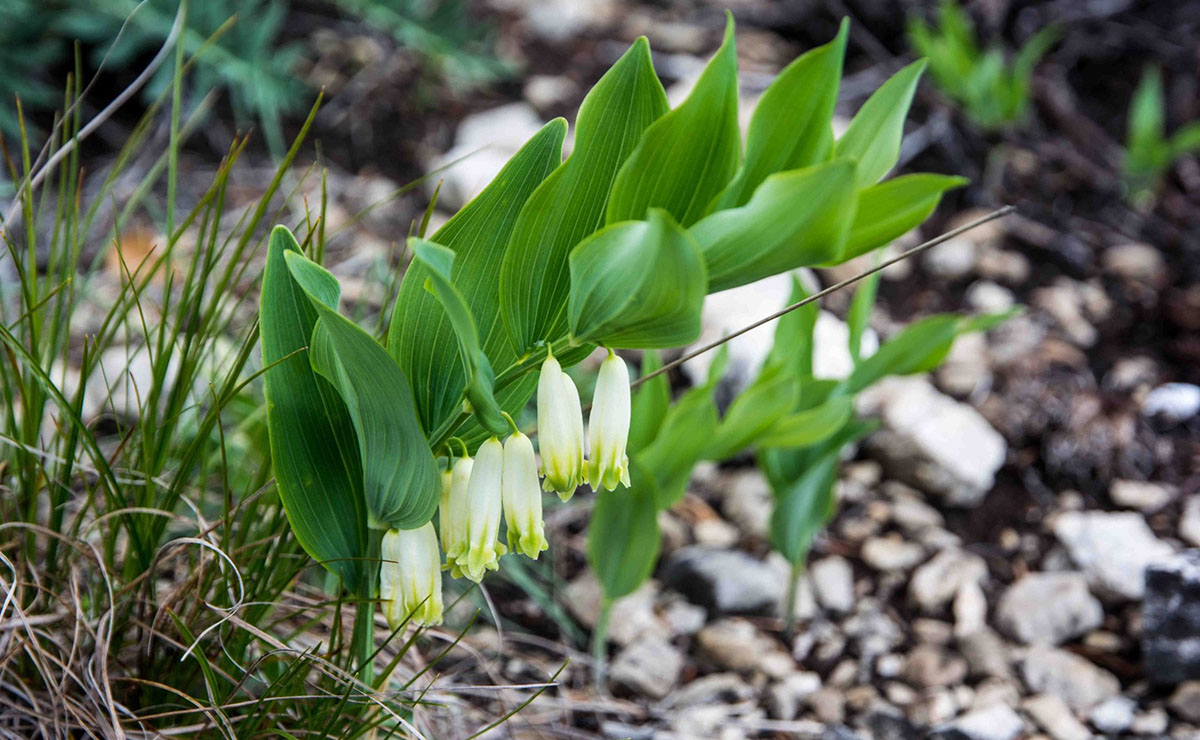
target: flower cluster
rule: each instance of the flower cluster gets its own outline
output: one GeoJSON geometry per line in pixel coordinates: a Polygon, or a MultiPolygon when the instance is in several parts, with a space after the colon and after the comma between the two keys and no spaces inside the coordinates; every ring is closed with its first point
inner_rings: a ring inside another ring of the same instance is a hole
{"type": "Polygon", "coordinates": [[[451,575],[480,582],[487,571],[499,569],[499,558],[511,549],[535,560],[548,546],[544,533],[541,490],[554,490],[565,502],[583,482],[610,490],[630,483],[626,447],[631,417],[630,382],[624,361],[611,351],[600,367],[587,434],[592,459],[585,459],[583,414],[577,387],[551,354],[542,364],[538,392],[538,425],[544,481],[539,485],[537,463],[531,439],[516,429],[503,443],[493,436],[479,447],[474,458],[464,456],[454,460],[442,474],[437,533],[431,522],[415,530],[390,530],[383,538],[380,595],[389,624],[395,628],[406,620],[431,626],[442,620],[441,550],[451,575]],[[498,540],[501,517],[506,522],[507,546],[498,540]]]}

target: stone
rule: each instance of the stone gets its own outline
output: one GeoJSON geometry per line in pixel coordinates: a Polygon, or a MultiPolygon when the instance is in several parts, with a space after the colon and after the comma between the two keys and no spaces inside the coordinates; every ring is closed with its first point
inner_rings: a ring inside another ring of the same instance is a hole
{"type": "Polygon", "coordinates": [[[1008,587],[1000,598],[996,612],[997,624],[1005,633],[1025,644],[1042,643],[1056,645],[1080,636],[1101,626],[1104,616],[1103,605],[1089,592],[1086,576],[1076,572],[1030,573],[1008,587]]]}
{"type": "Polygon", "coordinates": [[[1004,439],[975,408],[940,393],[924,378],[907,377],[884,379],[859,395],[860,410],[869,413],[877,410],[883,418],[884,427],[869,439],[892,477],[941,496],[951,506],[971,507],[978,503],[993,486],[996,473],[1005,461],[1007,448],[1004,439]]]}
{"type": "Polygon", "coordinates": [[[437,177],[430,179],[434,183],[441,179],[442,184],[439,194],[439,205],[455,209],[465,204],[485,187],[524,143],[540,129],[543,123],[536,111],[527,103],[517,102],[475,113],[463,119],[456,132],[455,146],[429,164],[430,171],[441,170],[437,177]]]}
{"type": "Polygon", "coordinates": [[[952,719],[958,711],[959,706],[952,692],[946,689],[934,689],[922,692],[920,697],[909,709],[908,716],[915,723],[926,726],[939,725],[952,719]]]}
{"type": "Polygon", "coordinates": [[[968,305],[981,312],[990,313],[1004,311],[1015,305],[1016,300],[1012,291],[990,280],[980,280],[968,287],[965,297],[968,305]]]}
{"type": "Polygon", "coordinates": [[[987,598],[979,584],[975,582],[967,582],[960,587],[953,604],[953,611],[955,619],[955,636],[972,634],[986,628],[988,605],[987,598]]]}
{"type": "Polygon", "coordinates": [[[1149,392],[1141,403],[1141,411],[1144,416],[1151,418],[1160,418],[1173,423],[1182,423],[1200,414],[1200,386],[1179,382],[1161,384],[1149,392]]]}
{"type": "Polygon", "coordinates": [[[936,646],[924,644],[916,646],[908,655],[902,677],[909,683],[919,688],[928,688],[954,685],[961,682],[966,676],[967,672],[966,662],[961,657],[950,654],[936,646]]]}
{"type": "Polygon", "coordinates": [[[970,740],[1015,740],[1024,731],[1024,723],[1020,716],[1011,708],[1002,704],[997,704],[982,709],[974,710],[957,718],[946,727],[938,729],[956,731],[970,740]]]}
{"type": "Polygon", "coordinates": [[[922,257],[923,266],[931,273],[947,280],[956,280],[970,275],[976,266],[979,248],[971,233],[967,232],[930,248],[922,257]]]}
{"type": "Polygon", "coordinates": [[[1120,693],[1120,683],[1114,675],[1079,656],[1061,649],[1044,646],[1037,646],[1030,649],[1022,664],[1022,673],[1024,681],[1031,691],[1058,695],[1075,711],[1084,713],[1094,706],[1120,693]]]}
{"type": "Polygon", "coordinates": [[[1098,589],[1102,594],[1127,599],[1140,599],[1145,591],[1144,571],[1148,565],[1168,559],[1173,553],[1170,545],[1157,539],[1140,514],[1132,512],[1072,511],[1060,514],[1054,525],[1054,533],[1066,549],[1071,559],[1086,574],[1093,589],[1098,589]]]}
{"type": "Polygon", "coordinates": [[[664,585],[677,591],[694,603],[704,606],[714,615],[747,614],[767,615],[774,614],[786,591],[786,581],[776,569],[742,551],[689,546],[677,550],[668,557],[662,578],[664,585]]]}
{"type": "Polygon", "coordinates": [[[1110,247],[1102,253],[1101,264],[1104,271],[1114,276],[1128,280],[1152,284],[1160,282],[1165,274],[1166,264],[1159,250],[1147,244],[1131,243],[1110,247]]]}
{"type": "Polygon", "coordinates": [[[767,691],[767,705],[770,715],[777,719],[790,721],[798,716],[802,705],[807,698],[821,689],[821,680],[818,674],[810,672],[797,672],[788,675],[778,682],[771,685],[767,691]]]}
{"type": "Polygon", "coordinates": [[[960,635],[957,640],[958,649],[967,662],[969,675],[979,677],[1009,678],[1011,674],[1008,647],[996,632],[986,628],[964,635],[960,635]]]}
{"type": "Polygon", "coordinates": [[[1141,634],[1143,661],[1147,677],[1152,683],[1169,685],[1188,680],[1200,680],[1200,550],[1190,549],[1165,562],[1152,565],[1146,569],[1145,594],[1142,604],[1142,621],[1141,634]]]}
{"type": "Polygon", "coordinates": [[[875,740],[920,740],[921,734],[913,724],[902,716],[883,711],[875,711],[867,715],[865,722],[875,740]]]}
{"type": "Polygon", "coordinates": [[[684,663],[684,655],[667,641],[654,635],[634,642],[617,653],[610,668],[610,680],[614,683],[624,686],[642,695],[655,699],[660,699],[668,695],[678,682],[684,663]]]}
{"type": "Polygon", "coordinates": [[[677,689],[664,699],[660,706],[665,709],[683,709],[710,704],[729,704],[746,701],[755,698],[758,692],[740,676],[734,673],[715,673],[694,680],[677,689]]]}
{"type": "Polygon", "coordinates": [[[578,94],[578,86],[571,78],[564,75],[531,75],[523,88],[523,96],[534,108],[544,111],[570,103],[578,94]]]}
{"type": "Polygon", "coordinates": [[[1117,734],[1125,731],[1130,728],[1133,723],[1136,704],[1133,700],[1123,696],[1117,696],[1100,703],[1093,708],[1089,716],[1089,720],[1096,729],[1105,734],[1117,734]]]}
{"type": "Polygon", "coordinates": [[[511,10],[521,10],[529,29],[536,37],[553,44],[561,44],[582,36],[586,36],[588,32],[611,23],[618,19],[618,7],[615,0],[492,0],[493,4],[511,10]]]}
{"type": "Polygon", "coordinates": [[[936,371],[938,386],[946,392],[956,397],[965,397],[986,384],[990,377],[990,368],[988,359],[987,340],[983,333],[975,332],[960,336],[954,342],[948,355],[936,371]]]}
{"type": "Polygon", "coordinates": [[[861,555],[865,563],[877,571],[905,571],[909,570],[921,562],[925,557],[925,549],[918,544],[906,541],[897,535],[889,535],[884,537],[872,537],[865,542],[862,548],[861,555]]]}
{"type": "Polygon", "coordinates": [[[1069,339],[1076,345],[1086,348],[1094,345],[1099,336],[1098,331],[1087,318],[1085,300],[1076,282],[1061,278],[1052,285],[1036,288],[1031,293],[1032,303],[1054,319],[1069,339]]]}
{"type": "Polygon", "coordinates": [[[1113,481],[1109,489],[1109,496],[1115,504],[1124,508],[1135,509],[1144,513],[1153,513],[1163,508],[1173,500],[1177,491],[1172,487],[1164,484],[1145,481],[1123,480],[1118,479],[1113,481]]]}
{"type": "Polygon", "coordinates": [[[845,718],[845,698],[839,690],[827,687],[815,692],[808,698],[808,702],[818,720],[827,723],[841,723],[845,718]]]}
{"type": "Polygon", "coordinates": [[[881,655],[899,646],[904,640],[903,630],[887,613],[884,607],[871,600],[862,602],[857,613],[843,622],[842,629],[856,648],[856,653],[865,660],[881,655]]]}
{"type": "Polygon", "coordinates": [[[774,504],[772,492],[764,475],[756,466],[732,473],[725,478],[722,488],[722,510],[729,520],[743,532],[751,536],[766,540],[769,536],[769,523],[774,504]]]}
{"type": "Polygon", "coordinates": [[[1131,732],[1137,735],[1161,735],[1166,732],[1169,722],[1166,710],[1161,707],[1154,707],[1143,712],[1136,714],[1129,728],[1131,732]]]}
{"type": "Polygon", "coordinates": [[[1055,740],[1086,740],[1093,737],[1085,725],[1076,718],[1070,707],[1058,696],[1051,694],[1039,694],[1025,700],[1022,704],[1022,709],[1033,718],[1035,722],[1055,740]]]}
{"type": "Polygon", "coordinates": [[[764,669],[764,660],[771,673],[780,673],[774,664],[772,655],[784,655],[790,668],[795,665],[775,642],[761,632],[751,623],[742,619],[724,619],[707,626],[695,635],[697,655],[719,669],[747,673],[764,669]]]}
{"type": "MultiPolygon", "coordinates": [[[[658,592],[658,584],[652,580],[646,582],[632,594],[614,601],[610,618],[609,640],[621,646],[628,645],[644,634],[651,634],[665,638],[668,632],[666,626],[655,614],[655,603],[658,592]]],[[[599,616],[603,596],[598,582],[590,571],[586,571],[569,583],[566,588],[566,604],[569,612],[586,627],[593,628],[599,616]]]]}
{"type": "Polygon", "coordinates": [[[1177,687],[1168,700],[1167,705],[1171,712],[1189,722],[1200,722],[1200,681],[1185,681],[1177,687]]]}
{"type": "Polygon", "coordinates": [[[816,599],[822,608],[834,613],[847,613],[853,609],[855,600],[853,573],[850,563],[840,556],[829,556],[813,563],[809,568],[809,573],[816,599]]]}
{"type": "Polygon", "coordinates": [[[930,614],[937,613],[954,598],[965,583],[982,584],[988,573],[986,563],[978,556],[956,548],[943,550],[915,570],[909,583],[908,596],[923,612],[930,614]]]}
{"type": "Polygon", "coordinates": [[[1200,494],[1192,494],[1185,499],[1179,523],[1179,535],[1191,545],[1200,546],[1200,494]]]}
{"type": "Polygon", "coordinates": [[[684,599],[677,597],[671,597],[661,609],[661,618],[671,636],[692,635],[699,631],[707,623],[707,610],[700,606],[692,604],[684,599]]]}
{"type": "Polygon", "coordinates": [[[1021,285],[1026,283],[1032,271],[1031,263],[1024,255],[1017,251],[996,249],[985,251],[979,258],[977,268],[980,276],[1011,285],[1021,285]]]}

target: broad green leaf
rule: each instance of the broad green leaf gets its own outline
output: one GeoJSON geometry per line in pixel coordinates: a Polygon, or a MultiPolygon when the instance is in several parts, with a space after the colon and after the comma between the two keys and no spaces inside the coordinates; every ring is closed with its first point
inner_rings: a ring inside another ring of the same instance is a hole
{"type": "MultiPolygon", "coordinates": [[[[811,302],[786,314],[777,321],[772,347],[764,364],[766,367],[781,366],[801,383],[802,388],[810,382],[813,376],[813,340],[815,325],[819,312],[819,305],[815,302],[811,302]]],[[[792,275],[792,292],[787,305],[792,305],[805,299],[809,295],[798,278],[792,275]]]]}
{"type": "Polygon", "coordinates": [[[570,291],[568,313],[571,338],[612,348],[659,348],[683,346],[696,339],[700,332],[701,309],[707,286],[704,261],[696,245],[665,211],[652,208],[648,221],[627,221],[610,225],[584,240],[570,254],[570,291]]]}
{"type": "Polygon", "coordinates": [[[705,454],[705,458],[719,461],[735,456],[752,444],[757,444],[760,436],[766,432],[795,405],[798,390],[796,378],[779,367],[765,369],[749,387],[735,398],[720,422],[705,454]]]}
{"type": "Polygon", "coordinates": [[[366,513],[362,493],[362,472],[354,429],[348,412],[334,388],[312,370],[306,350],[319,314],[291,277],[285,262],[285,251],[300,251],[295,239],[285,227],[278,226],[271,232],[260,300],[260,333],[270,450],[276,486],[295,537],[308,554],[341,580],[347,590],[358,591],[364,571],[361,560],[367,553],[366,513]]]}
{"type": "Polygon", "coordinates": [[[466,369],[466,396],[480,425],[493,434],[502,435],[508,431],[509,426],[494,395],[494,372],[481,346],[476,325],[465,299],[450,280],[455,254],[450,249],[426,240],[413,237],[408,241],[415,259],[427,268],[426,288],[441,302],[458,340],[461,358],[466,369]]]}
{"type": "Polygon", "coordinates": [[[752,115],[747,134],[745,160],[734,178],[716,200],[714,209],[734,208],[746,204],[765,179],[774,173],[805,168],[827,160],[833,145],[831,122],[840,82],[849,24],[843,21],[834,40],[802,55],[786,67],[765,90],[752,115]]]}
{"type": "Polygon", "coordinates": [[[797,479],[776,495],[769,525],[771,543],[792,565],[798,566],[804,562],[815,536],[828,522],[835,510],[836,502],[834,491],[838,466],[838,450],[828,453],[810,467],[797,479]]]}
{"type": "MultiPolygon", "coordinates": [[[[499,279],[501,258],[523,204],[547,175],[562,163],[561,148],[566,132],[566,122],[557,118],[546,125],[521,148],[482,193],[464,207],[432,236],[430,240],[455,252],[450,278],[466,301],[477,327],[479,340],[493,368],[501,372],[518,359],[499,321],[499,279]]],[[[389,328],[387,348],[410,380],[422,425],[428,434],[461,411],[462,392],[467,383],[467,375],[449,318],[436,298],[424,288],[429,269],[418,261],[410,264],[401,283],[389,328]]],[[[534,385],[527,381],[510,386],[497,394],[502,408],[514,415],[526,402],[534,385]]]]}
{"type": "Polygon", "coordinates": [[[956,337],[964,333],[988,330],[1014,315],[1020,310],[1014,309],[1010,311],[973,317],[963,317],[952,314],[939,314],[914,322],[881,346],[877,353],[860,361],[851,374],[842,384],[843,391],[853,395],[888,375],[904,375],[929,371],[941,363],[949,352],[956,337]]]}
{"type": "Polygon", "coordinates": [[[946,191],[966,185],[970,181],[961,177],[922,173],[899,176],[858,191],[858,205],[840,261],[848,260],[887,244],[924,222],[935,209],[946,191]]]}
{"type": "Polygon", "coordinates": [[[320,315],[313,332],[309,355],[313,369],[335,387],[347,409],[358,441],[368,525],[374,528],[412,529],[427,523],[434,513],[441,493],[437,467],[417,417],[409,382],[398,365],[376,340],[337,311],[338,281],[326,270],[294,250],[284,254],[290,274],[320,315]]]}
{"type": "Polygon", "coordinates": [[[647,128],[639,144],[618,172],[607,207],[607,223],[645,219],[649,208],[663,208],[684,226],[689,226],[703,216],[714,197],[727,185],[738,166],[740,155],[740,132],[738,120],[737,59],[732,15],[728,14],[723,44],[703,71],[690,95],[680,106],[664,115],[647,128]]]}
{"type": "Polygon", "coordinates": [[[713,386],[707,385],[689,390],[668,411],[654,441],[636,455],[644,470],[653,477],[656,484],[659,508],[668,508],[684,495],[693,467],[704,456],[718,424],[718,413],[713,398],[713,386]]]}
{"type": "Polygon", "coordinates": [[[900,70],[873,93],[855,115],[846,131],[834,146],[834,156],[851,158],[857,162],[856,187],[863,188],[876,183],[896,164],[899,155],[904,123],[919,79],[926,65],[926,60],[919,60],[900,70]]]}
{"type": "Polygon", "coordinates": [[[1194,121],[1179,128],[1170,139],[1171,159],[1200,151],[1200,121],[1194,121]]]}
{"type": "Polygon", "coordinates": [[[815,407],[778,418],[768,431],[758,438],[756,444],[760,447],[804,447],[818,443],[832,436],[845,426],[853,414],[853,398],[846,396],[840,396],[831,399],[815,407]]]}
{"type": "Polygon", "coordinates": [[[648,578],[658,557],[660,545],[660,534],[657,520],[658,510],[655,504],[657,496],[653,477],[631,460],[631,487],[609,491],[603,489],[597,492],[588,530],[587,560],[601,585],[606,600],[612,600],[632,593],[648,578]]]}
{"type": "MultiPolygon", "coordinates": [[[[670,388],[667,374],[663,373],[645,382],[635,390],[631,402],[631,423],[627,446],[630,451],[640,451],[652,442],[660,427],[670,405],[670,388]]],[[[658,353],[652,350],[647,350],[642,354],[641,377],[645,377],[663,366],[658,353]]]]}
{"type": "Polygon", "coordinates": [[[847,314],[847,323],[849,332],[848,349],[853,361],[856,365],[860,358],[862,338],[869,327],[870,314],[875,304],[877,289],[882,272],[875,272],[865,279],[856,290],[847,314]]]}
{"type": "Polygon", "coordinates": [[[641,37],[604,75],[581,103],[577,120],[574,151],[529,197],[518,216],[500,271],[500,311],[515,352],[520,355],[530,351],[538,342],[555,340],[566,333],[566,306],[569,289],[568,255],[571,249],[603,224],[609,193],[619,168],[637,144],[645,129],[668,110],[665,92],[654,71],[647,41],[641,37]]]}
{"type": "Polygon", "coordinates": [[[842,253],[854,209],[854,163],[846,158],[768,177],[744,206],[716,212],[692,226],[691,234],[701,248],[708,268],[709,292],[723,290],[801,266],[822,264],[836,258],[842,253]]]}

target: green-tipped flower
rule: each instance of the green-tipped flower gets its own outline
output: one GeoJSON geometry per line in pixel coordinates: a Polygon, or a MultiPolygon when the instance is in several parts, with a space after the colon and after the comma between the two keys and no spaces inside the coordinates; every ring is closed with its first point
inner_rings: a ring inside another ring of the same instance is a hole
{"type": "Polygon", "coordinates": [[[601,363],[589,420],[588,433],[590,457],[587,467],[588,482],[596,489],[602,487],[611,491],[619,485],[630,486],[626,449],[631,419],[631,393],[628,373],[624,361],[610,350],[608,357],[601,363]]]}
{"type": "Polygon", "coordinates": [[[407,619],[418,625],[435,625],[441,623],[443,614],[441,563],[436,533],[432,523],[427,523],[421,527],[411,530],[389,530],[382,539],[380,577],[380,596],[386,618],[390,627],[396,629],[407,619]]]}
{"type": "Polygon", "coordinates": [[[545,490],[556,490],[563,501],[568,500],[579,485],[585,481],[584,438],[581,406],[576,386],[551,354],[543,363],[540,374],[538,392],[538,428],[545,490]]]}
{"type": "Polygon", "coordinates": [[[517,431],[504,442],[502,496],[509,548],[536,560],[541,551],[548,548],[544,533],[541,495],[533,446],[528,437],[517,431]]]}
{"type": "Polygon", "coordinates": [[[441,541],[446,554],[446,562],[453,577],[457,578],[463,576],[459,563],[460,559],[465,561],[466,554],[469,547],[467,523],[468,497],[468,487],[474,464],[472,458],[465,457],[457,459],[452,468],[449,490],[445,491],[440,510],[441,541]]]}
{"type": "Polygon", "coordinates": [[[456,560],[456,565],[468,579],[480,582],[487,570],[497,570],[499,557],[508,550],[498,539],[499,526],[502,515],[502,495],[503,447],[497,438],[492,437],[481,445],[477,453],[467,488],[466,526],[467,538],[465,554],[460,553],[456,560]]]}

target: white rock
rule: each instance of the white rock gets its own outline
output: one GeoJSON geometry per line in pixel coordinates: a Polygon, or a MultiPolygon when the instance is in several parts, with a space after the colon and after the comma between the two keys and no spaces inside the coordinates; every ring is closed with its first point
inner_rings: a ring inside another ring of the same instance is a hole
{"type": "Polygon", "coordinates": [[[1200,546],[1200,494],[1192,494],[1185,501],[1179,525],[1180,536],[1192,545],[1200,546]]]}
{"type": "Polygon", "coordinates": [[[1157,282],[1162,276],[1167,266],[1159,250],[1147,244],[1130,243],[1111,247],[1104,251],[1101,260],[1103,269],[1110,274],[1130,280],[1151,283],[1157,282]]]}
{"type": "Polygon", "coordinates": [[[1133,512],[1112,513],[1100,511],[1077,512],[1071,511],[1059,515],[1054,527],[1056,536],[1066,549],[1071,558],[1086,574],[1093,588],[1105,593],[1130,599],[1140,599],[1145,592],[1144,569],[1150,564],[1168,559],[1173,553],[1170,545],[1156,538],[1141,515],[1133,512]]]}
{"type": "Polygon", "coordinates": [[[1168,728],[1169,720],[1166,710],[1161,707],[1154,707],[1135,716],[1129,728],[1132,733],[1139,735],[1162,735],[1168,728]]]}
{"type": "MultiPolygon", "coordinates": [[[[657,617],[654,610],[655,602],[659,589],[656,581],[649,580],[631,594],[614,601],[610,618],[609,639],[616,644],[624,646],[647,634],[665,638],[668,634],[667,625],[657,617]]],[[[600,612],[602,597],[600,586],[591,571],[586,571],[565,586],[567,609],[582,623],[589,628],[594,626],[600,612]]]]}
{"type": "Polygon", "coordinates": [[[1091,724],[1099,731],[1108,734],[1116,734],[1127,730],[1133,723],[1136,704],[1133,700],[1123,696],[1117,696],[1100,703],[1093,708],[1089,716],[1091,724]]]}
{"type": "Polygon", "coordinates": [[[610,671],[610,680],[651,698],[660,699],[669,694],[677,683],[684,664],[684,658],[678,649],[659,637],[648,637],[634,642],[617,654],[613,661],[610,671]]]}
{"type": "Polygon", "coordinates": [[[1024,723],[1020,716],[1011,708],[1002,704],[995,704],[985,708],[972,711],[954,720],[949,726],[965,735],[971,740],[1014,740],[1024,731],[1024,723]]]}
{"type": "Polygon", "coordinates": [[[975,267],[978,259],[978,247],[970,232],[955,237],[933,247],[926,252],[922,259],[923,266],[931,273],[948,280],[955,280],[969,275],[975,267]]]}
{"type": "Polygon", "coordinates": [[[1071,709],[1060,697],[1052,694],[1038,694],[1023,701],[1022,708],[1055,740],[1088,740],[1092,735],[1084,725],[1076,718],[1071,709]]]}
{"type": "Polygon", "coordinates": [[[1141,410],[1143,415],[1149,417],[1161,417],[1169,421],[1178,423],[1190,419],[1200,413],[1200,386],[1187,383],[1176,382],[1161,385],[1153,389],[1142,402],[1141,410]]]}
{"type": "Polygon", "coordinates": [[[785,676],[782,680],[770,687],[767,693],[767,701],[770,712],[776,719],[787,720],[793,720],[798,714],[803,702],[810,696],[821,689],[821,680],[818,674],[810,672],[797,672],[785,676]]]}
{"type": "Polygon", "coordinates": [[[918,544],[906,541],[898,536],[891,535],[883,537],[871,537],[864,543],[861,553],[863,560],[871,567],[879,571],[907,571],[922,561],[925,557],[925,549],[918,544]]]}
{"type": "Polygon", "coordinates": [[[996,615],[998,624],[1007,634],[1027,644],[1058,644],[1082,635],[1100,626],[1104,615],[1102,604],[1089,593],[1086,576],[1076,572],[1057,573],[1031,573],[1018,580],[1005,591],[999,602],[996,615]]]}
{"type": "Polygon", "coordinates": [[[492,5],[498,9],[522,13],[531,32],[536,36],[551,43],[563,43],[579,36],[586,36],[587,32],[614,21],[617,16],[617,6],[614,0],[490,0],[492,5]]]}
{"type": "Polygon", "coordinates": [[[747,534],[758,538],[767,539],[769,532],[769,523],[774,504],[774,500],[769,484],[761,471],[755,467],[737,471],[727,476],[722,487],[722,509],[731,522],[747,534]]]}
{"type": "Polygon", "coordinates": [[[979,311],[988,313],[1004,311],[1012,307],[1016,301],[1015,297],[1011,290],[989,280],[981,280],[972,284],[968,289],[966,295],[966,302],[973,308],[979,311]]]}
{"type": "Polygon", "coordinates": [[[1125,480],[1114,480],[1110,486],[1109,495],[1113,502],[1124,508],[1136,509],[1145,513],[1152,513],[1161,509],[1171,502],[1176,495],[1176,491],[1173,487],[1163,484],[1145,481],[1125,480]]]}
{"type": "Polygon", "coordinates": [[[1006,459],[1006,442],[978,411],[939,392],[925,378],[887,378],[859,396],[862,409],[869,413],[874,405],[881,413],[886,427],[902,439],[904,445],[894,450],[887,463],[898,478],[941,494],[950,505],[969,506],[978,503],[994,484],[995,475],[1006,459]]]}
{"type": "Polygon", "coordinates": [[[967,582],[961,585],[954,599],[953,610],[955,618],[955,635],[960,637],[972,634],[986,627],[988,604],[986,596],[977,582],[967,582]]]}
{"type": "Polygon", "coordinates": [[[849,562],[840,556],[829,556],[813,563],[808,569],[817,602],[826,610],[836,613],[846,613],[852,610],[855,600],[853,572],[849,562]]]}
{"type": "Polygon", "coordinates": [[[529,77],[524,87],[523,94],[524,98],[536,108],[543,110],[562,104],[568,101],[576,94],[577,86],[575,82],[565,75],[534,75],[529,77]]]}
{"type": "Polygon", "coordinates": [[[961,587],[967,583],[981,584],[987,578],[987,566],[980,557],[955,548],[943,550],[915,570],[909,584],[909,597],[924,613],[936,613],[955,597],[961,587]]]}
{"type": "Polygon", "coordinates": [[[987,340],[984,334],[976,332],[959,337],[954,343],[946,359],[936,372],[938,385],[947,392],[958,397],[965,397],[986,383],[990,375],[987,340]]]}
{"type": "Polygon", "coordinates": [[[1053,317],[1072,342],[1085,348],[1093,345],[1098,338],[1098,332],[1086,316],[1085,298],[1079,288],[1079,283],[1061,278],[1056,284],[1035,289],[1032,293],[1032,303],[1053,317]]]}
{"type": "Polygon", "coordinates": [[[1027,686],[1033,691],[1058,695],[1077,712],[1086,712],[1099,703],[1118,695],[1120,691],[1120,683],[1114,675],[1078,655],[1056,648],[1038,646],[1029,650],[1022,665],[1022,675],[1027,686]]]}
{"type": "Polygon", "coordinates": [[[462,206],[481,191],[495,176],[522,145],[540,129],[543,123],[535,110],[527,103],[515,102],[470,115],[461,122],[457,130],[454,147],[430,163],[430,171],[448,167],[430,180],[434,186],[440,178],[443,184],[439,196],[439,205],[455,209],[462,206]]]}

